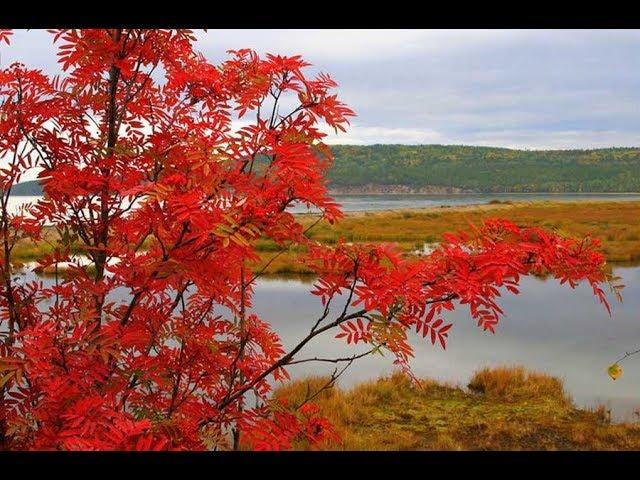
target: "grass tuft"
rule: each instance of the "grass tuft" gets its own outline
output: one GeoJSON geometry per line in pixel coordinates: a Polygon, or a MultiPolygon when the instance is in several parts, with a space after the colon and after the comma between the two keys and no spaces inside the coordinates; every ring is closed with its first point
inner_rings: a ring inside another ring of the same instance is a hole
{"type": "MultiPolygon", "coordinates": [[[[481,369],[472,377],[469,390],[424,379],[419,387],[400,373],[362,384],[348,390],[335,387],[320,394],[314,401],[340,434],[343,443],[327,445],[323,448],[343,450],[633,450],[640,449],[640,425],[631,423],[611,424],[610,415],[604,407],[590,410],[577,408],[565,394],[561,380],[543,373],[528,371],[519,366],[481,369]]],[[[290,399],[294,406],[327,382],[327,377],[309,377],[283,386],[275,391],[274,396],[290,399]]],[[[312,447],[303,443],[295,448],[307,449],[312,447]]]]}
{"type": "Polygon", "coordinates": [[[502,366],[504,367],[484,368],[476,372],[468,384],[468,388],[472,391],[480,393],[485,395],[510,401],[532,398],[549,398],[559,401],[570,401],[564,390],[562,381],[555,377],[539,372],[526,370],[521,366],[502,366]]]}
{"type": "MultiPolygon", "coordinates": [[[[483,220],[493,217],[502,217],[524,226],[538,226],[554,230],[559,233],[580,238],[590,235],[601,240],[602,248],[608,262],[623,264],[637,264],[640,260],[640,202],[635,201],[589,202],[518,202],[508,203],[499,200],[490,204],[456,207],[445,209],[422,209],[397,211],[350,213],[337,224],[331,225],[326,222],[319,222],[308,234],[313,239],[329,245],[335,244],[342,236],[347,242],[392,242],[409,255],[424,245],[441,241],[445,232],[471,231],[470,225],[480,225],[483,220]]],[[[295,247],[280,255],[264,272],[268,274],[307,274],[313,272],[297,260],[304,252],[302,247],[295,247]]],[[[46,242],[34,243],[23,240],[15,247],[12,258],[15,262],[26,263],[53,251],[46,242]]],[[[254,267],[257,271],[281,250],[280,246],[268,239],[260,239],[255,244],[260,260],[254,267]]],[[[312,215],[299,215],[303,227],[308,227],[318,219],[312,215]]],[[[73,253],[83,253],[78,245],[73,253]]],[[[56,240],[48,233],[49,241],[56,240]]]]}

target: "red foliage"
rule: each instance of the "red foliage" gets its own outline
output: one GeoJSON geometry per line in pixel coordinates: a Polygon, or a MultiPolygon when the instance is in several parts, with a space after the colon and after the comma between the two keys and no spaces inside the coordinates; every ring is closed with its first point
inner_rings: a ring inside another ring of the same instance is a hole
{"type": "MultiPolygon", "coordinates": [[[[353,112],[336,98],[333,79],[323,73],[311,79],[301,57],[259,56],[251,50],[232,51],[226,62],[214,66],[194,50],[191,31],[145,30],[53,30],[65,75],[54,79],[17,63],[0,72],[1,239],[0,342],[0,449],[195,449],[230,448],[233,436],[249,449],[288,449],[297,438],[320,442],[335,439],[335,433],[309,402],[289,407],[270,400],[271,381],[289,378],[285,367],[298,361],[307,341],[329,330],[344,341],[390,351],[407,372],[412,351],[406,337],[413,331],[444,348],[451,324],[446,323],[446,311],[465,304],[480,327],[493,333],[502,311],[497,303],[502,287],[516,294],[521,275],[548,273],[571,285],[587,280],[604,305],[602,259],[595,242],[565,239],[536,228],[521,228],[499,219],[486,224],[471,238],[451,235],[432,255],[419,259],[406,258],[389,245],[319,245],[311,242],[287,207],[297,202],[314,206],[332,223],[342,216],[338,205],[328,196],[325,175],[333,160],[320,124],[343,132],[353,112]],[[295,244],[307,247],[307,261],[319,274],[313,291],[325,306],[323,315],[309,320],[310,333],[286,353],[276,332],[256,315],[247,315],[257,273],[246,266],[256,258],[255,239],[270,238],[284,247],[295,244]],[[39,281],[20,283],[11,268],[12,248],[22,238],[37,240],[45,223],[59,234],[52,253],[39,260],[39,269],[71,261],[73,271],[48,287],[39,281]],[[46,196],[17,215],[7,212],[8,195],[25,171],[38,167],[46,196]],[[92,268],[81,265],[71,254],[80,245],[92,268]],[[327,307],[343,299],[338,315],[327,307]]],[[[9,32],[0,31],[0,41],[9,41],[9,32]]]]}

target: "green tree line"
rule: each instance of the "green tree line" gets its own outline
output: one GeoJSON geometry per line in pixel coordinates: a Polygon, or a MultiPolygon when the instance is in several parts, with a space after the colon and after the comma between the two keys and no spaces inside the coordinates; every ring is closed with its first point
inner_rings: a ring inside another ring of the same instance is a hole
{"type": "Polygon", "coordinates": [[[336,145],[331,147],[336,159],[329,176],[332,186],[387,185],[404,185],[417,188],[426,186],[455,187],[480,192],[640,192],[640,148],[617,148],[590,150],[518,150],[489,147],[432,145],[370,145],[366,146],[336,145]]]}
{"type": "MultiPolygon", "coordinates": [[[[504,192],[640,192],[640,148],[618,148],[587,150],[518,150],[490,147],[434,145],[370,145],[366,146],[346,145],[336,145],[331,147],[336,160],[328,176],[333,187],[355,187],[368,184],[379,185],[404,185],[414,188],[431,186],[460,188],[477,192],[497,193],[504,192]]],[[[15,195],[38,195],[42,193],[37,181],[17,184],[11,192],[15,195]]]]}

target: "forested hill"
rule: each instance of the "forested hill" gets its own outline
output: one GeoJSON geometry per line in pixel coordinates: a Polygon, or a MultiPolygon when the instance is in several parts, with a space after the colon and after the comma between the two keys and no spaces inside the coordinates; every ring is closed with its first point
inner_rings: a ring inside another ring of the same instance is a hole
{"type": "Polygon", "coordinates": [[[42,189],[38,181],[34,180],[35,181],[30,181],[22,182],[13,186],[11,191],[11,195],[18,196],[37,196],[42,195],[42,189]]]}
{"type": "Polygon", "coordinates": [[[332,147],[335,157],[335,163],[330,175],[332,186],[336,191],[390,191],[389,187],[407,187],[403,191],[438,192],[444,190],[452,191],[497,192],[640,192],[640,148],[617,148],[593,150],[561,150],[533,151],[486,147],[430,145],[411,146],[407,145],[372,145],[368,146],[336,145],[332,147]]]}
{"type": "MultiPolygon", "coordinates": [[[[336,145],[332,147],[335,157],[335,163],[329,175],[332,189],[339,193],[418,192],[426,193],[471,192],[640,192],[640,148],[617,148],[594,150],[565,150],[531,151],[489,147],[426,145],[415,146],[403,145],[374,145],[368,146],[336,145]]],[[[40,195],[41,189],[36,181],[15,185],[11,193],[17,195],[40,195]]]]}

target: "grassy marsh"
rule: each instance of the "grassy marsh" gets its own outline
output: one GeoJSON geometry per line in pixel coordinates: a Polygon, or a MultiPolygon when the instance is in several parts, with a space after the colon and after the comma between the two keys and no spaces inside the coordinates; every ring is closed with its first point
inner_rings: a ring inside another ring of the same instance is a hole
{"type": "MultiPolygon", "coordinates": [[[[347,391],[336,387],[323,391],[314,400],[342,438],[342,444],[329,444],[321,447],[338,450],[629,450],[640,448],[640,424],[630,423],[612,424],[605,408],[589,410],[577,408],[565,392],[561,380],[543,373],[528,371],[521,367],[510,366],[477,371],[471,380],[467,389],[424,379],[418,387],[402,374],[398,374],[361,384],[347,391]]],[[[301,403],[308,393],[317,391],[328,379],[320,377],[311,377],[284,385],[274,392],[276,397],[288,398],[291,405],[301,403]]],[[[304,450],[310,448],[308,444],[300,443],[295,447],[304,450]]]]}
{"type": "MultiPolygon", "coordinates": [[[[392,242],[408,253],[422,248],[424,244],[438,242],[446,232],[470,231],[470,224],[477,225],[487,218],[502,217],[521,225],[538,226],[553,230],[561,234],[582,237],[589,234],[601,240],[603,250],[608,261],[614,263],[640,263],[640,202],[634,201],[564,202],[547,201],[535,202],[492,203],[472,206],[377,212],[359,212],[347,214],[336,226],[321,221],[309,233],[310,238],[332,245],[342,237],[349,242],[392,242]]],[[[302,250],[290,250],[279,255],[264,271],[268,274],[300,274],[311,273],[306,267],[297,262],[302,250]]],[[[22,263],[35,260],[44,254],[52,252],[52,233],[47,233],[46,240],[37,243],[22,241],[14,249],[13,257],[16,262],[22,263]]],[[[256,264],[257,268],[264,266],[280,249],[273,241],[262,239],[255,244],[261,260],[256,264]]],[[[306,228],[316,221],[316,217],[311,215],[300,215],[301,222],[306,228]]]]}
{"type": "MultiPolygon", "coordinates": [[[[408,253],[421,248],[426,243],[440,242],[444,233],[471,230],[470,225],[479,225],[485,218],[502,217],[524,226],[540,226],[568,236],[583,237],[590,234],[602,242],[602,248],[609,263],[640,263],[640,201],[582,202],[563,202],[547,201],[534,202],[497,203],[473,206],[378,212],[361,212],[348,214],[337,225],[331,225],[327,222],[321,222],[308,233],[311,238],[327,244],[334,244],[342,236],[349,242],[392,242],[408,253]]],[[[267,273],[306,272],[305,268],[295,262],[300,252],[286,252],[278,257],[267,269],[267,273]]],[[[264,240],[258,247],[263,264],[275,254],[276,244],[264,240]]],[[[301,221],[306,228],[316,220],[312,215],[301,215],[301,221]]]]}

